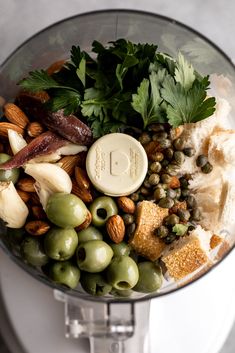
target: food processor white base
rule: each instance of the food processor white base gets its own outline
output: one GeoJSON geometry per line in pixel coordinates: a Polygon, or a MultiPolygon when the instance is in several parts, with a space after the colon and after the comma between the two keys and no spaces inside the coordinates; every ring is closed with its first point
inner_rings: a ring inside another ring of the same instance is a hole
{"type": "MultiPolygon", "coordinates": [[[[235,318],[235,303],[234,299],[235,285],[235,280],[232,275],[235,264],[234,251],[220,265],[209,274],[186,288],[172,294],[152,300],[150,320],[150,341],[151,353],[218,353],[222,346],[227,336],[235,318]]],[[[52,290],[34,279],[19,268],[0,250],[1,286],[3,301],[12,327],[22,347],[22,352],[14,351],[14,341],[8,342],[13,353],[89,353],[88,339],[66,339],[64,335],[64,311],[63,304],[54,299],[52,290]]],[[[0,317],[0,326],[4,332],[3,318],[0,317]]],[[[138,317],[138,303],[136,307],[138,317]]],[[[8,341],[8,334],[4,333],[8,341]]]]}

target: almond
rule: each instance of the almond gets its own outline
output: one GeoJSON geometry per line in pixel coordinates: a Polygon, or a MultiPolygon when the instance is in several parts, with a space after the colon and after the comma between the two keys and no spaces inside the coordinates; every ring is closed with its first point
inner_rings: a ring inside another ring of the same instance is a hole
{"type": "Polygon", "coordinates": [[[117,202],[118,205],[121,210],[126,213],[133,214],[135,211],[135,203],[129,198],[125,196],[121,196],[123,197],[118,197],[117,202]]]}
{"type": "Polygon", "coordinates": [[[47,222],[39,220],[34,220],[27,223],[26,222],[25,229],[27,232],[28,233],[34,236],[39,236],[44,234],[50,229],[50,225],[47,222]]]}
{"type": "Polygon", "coordinates": [[[41,206],[35,205],[31,207],[31,210],[33,215],[36,219],[41,220],[46,219],[46,214],[41,206]]]}
{"type": "Polygon", "coordinates": [[[72,180],[72,189],[71,193],[79,197],[85,203],[89,203],[93,201],[93,198],[91,193],[89,189],[81,188],[79,186],[76,181],[77,180],[72,180]]]}
{"type": "Polygon", "coordinates": [[[17,184],[17,188],[18,188],[23,191],[30,192],[35,192],[35,190],[34,185],[35,181],[34,179],[29,177],[25,177],[25,178],[20,179],[17,184]]]}
{"type": "Polygon", "coordinates": [[[43,126],[38,122],[33,122],[29,124],[27,128],[27,132],[30,137],[36,137],[42,134],[45,130],[43,126]]]}
{"type": "Polygon", "coordinates": [[[0,122],[0,136],[6,138],[8,138],[8,130],[11,129],[22,135],[23,135],[24,131],[23,129],[15,124],[6,122],[0,122]]]}
{"type": "Polygon", "coordinates": [[[162,150],[161,146],[160,146],[159,142],[155,141],[152,141],[150,142],[144,146],[144,148],[148,157],[149,160],[154,161],[155,159],[154,157],[157,152],[161,152],[162,150]]]}
{"type": "Polygon", "coordinates": [[[64,60],[59,60],[53,63],[48,67],[46,71],[47,71],[48,75],[51,75],[61,70],[64,65],[67,62],[64,60]]]}
{"type": "Polygon", "coordinates": [[[180,182],[178,177],[176,176],[172,176],[171,180],[169,184],[169,187],[173,189],[181,187],[180,186],[180,182]]]}
{"type": "Polygon", "coordinates": [[[90,181],[87,175],[86,171],[81,168],[77,166],[76,168],[75,166],[75,178],[79,187],[83,189],[89,189],[90,187],[90,181]]]}
{"type": "Polygon", "coordinates": [[[18,106],[13,103],[6,103],[4,107],[4,113],[6,118],[12,123],[23,129],[26,127],[29,122],[29,120],[27,116],[25,114],[18,106]]]}
{"type": "Polygon", "coordinates": [[[34,193],[31,193],[29,203],[30,201],[30,205],[31,205],[41,206],[41,203],[39,197],[36,192],[32,192],[34,193]]]}
{"type": "Polygon", "coordinates": [[[18,195],[20,196],[22,200],[26,203],[29,201],[30,197],[30,193],[23,191],[19,189],[20,190],[17,190],[18,195]]]}
{"type": "Polygon", "coordinates": [[[125,225],[123,220],[121,216],[117,215],[112,215],[114,216],[109,217],[106,223],[106,229],[109,236],[113,242],[117,244],[121,242],[122,242],[123,239],[125,234],[125,225]]]}
{"type": "Polygon", "coordinates": [[[0,107],[3,107],[5,105],[6,101],[1,95],[0,97],[0,107]]]}
{"type": "Polygon", "coordinates": [[[92,216],[90,211],[88,211],[87,216],[84,222],[79,226],[74,229],[78,232],[82,230],[87,228],[91,223],[92,219],[92,216]]]}
{"type": "Polygon", "coordinates": [[[75,167],[80,159],[79,155],[73,155],[69,156],[66,156],[60,159],[59,163],[60,163],[61,168],[65,170],[70,176],[73,174],[75,167]]]}

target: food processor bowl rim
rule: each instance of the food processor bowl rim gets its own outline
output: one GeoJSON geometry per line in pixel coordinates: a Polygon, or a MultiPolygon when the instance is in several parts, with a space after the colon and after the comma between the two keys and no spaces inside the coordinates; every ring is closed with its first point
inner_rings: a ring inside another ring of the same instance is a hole
{"type": "MultiPolygon", "coordinates": [[[[58,290],[71,297],[94,302],[101,302],[109,304],[114,303],[131,303],[140,302],[160,297],[171,294],[179,290],[187,287],[202,278],[219,265],[232,251],[235,247],[235,244],[228,250],[224,256],[220,258],[217,262],[208,268],[203,274],[180,286],[174,288],[168,292],[160,293],[162,292],[155,292],[151,294],[144,295],[139,298],[110,297],[97,297],[76,292],[76,291],[60,286],[48,280],[41,276],[38,276],[38,272],[34,274],[30,270],[30,266],[25,263],[12,254],[0,239],[0,246],[7,255],[18,265],[35,279],[52,288],[58,290]]],[[[56,26],[72,20],[78,18],[93,16],[107,13],[126,14],[143,15],[159,19],[165,21],[165,22],[174,24],[194,34],[202,39],[223,56],[226,61],[230,64],[235,76],[235,65],[230,57],[218,46],[211,40],[198,31],[183,23],[170,17],[155,13],[142,10],[124,9],[119,9],[103,9],[85,12],[64,18],[64,19],[57,21],[37,32],[24,41],[14,50],[10,53],[0,66],[0,71],[2,71],[9,60],[22,48],[28,43],[39,35],[56,26]]],[[[35,272],[37,270],[32,267],[35,272]]]]}

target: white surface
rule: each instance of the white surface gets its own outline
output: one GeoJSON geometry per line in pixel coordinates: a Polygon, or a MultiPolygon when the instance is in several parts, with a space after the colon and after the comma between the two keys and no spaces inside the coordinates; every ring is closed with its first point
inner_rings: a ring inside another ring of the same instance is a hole
{"type": "MultiPolygon", "coordinates": [[[[234,299],[235,281],[230,281],[230,270],[235,267],[235,258],[232,253],[217,269],[198,281],[194,284],[173,294],[152,300],[151,307],[150,323],[151,353],[217,353],[222,346],[232,325],[235,315],[235,304],[234,299]]],[[[88,342],[84,340],[72,340],[64,338],[64,325],[63,304],[55,301],[51,289],[38,282],[20,269],[0,251],[1,280],[3,297],[11,323],[26,353],[88,353],[88,342]]]]}

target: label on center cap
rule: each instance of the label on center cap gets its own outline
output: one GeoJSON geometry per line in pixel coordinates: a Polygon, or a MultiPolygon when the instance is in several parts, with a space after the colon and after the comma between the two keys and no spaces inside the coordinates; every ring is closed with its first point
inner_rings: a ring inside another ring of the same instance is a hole
{"type": "Polygon", "coordinates": [[[94,143],[89,150],[86,161],[86,167],[88,175],[91,181],[97,189],[107,195],[116,196],[127,195],[137,190],[142,183],[146,175],[148,166],[148,161],[146,153],[141,144],[134,138],[128,135],[120,133],[114,133],[103,136],[94,143]]]}

